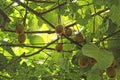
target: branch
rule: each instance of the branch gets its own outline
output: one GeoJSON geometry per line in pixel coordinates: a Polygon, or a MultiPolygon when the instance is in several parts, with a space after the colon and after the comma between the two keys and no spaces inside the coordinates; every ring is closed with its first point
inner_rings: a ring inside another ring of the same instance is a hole
{"type": "MultiPolygon", "coordinates": [[[[106,8],[106,9],[99,11],[94,14],[91,14],[91,17],[93,17],[97,15],[99,15],[104,12],[109,10],[109,8],[106,8]]],[[[73,26],[77,24],[77,22],[75,22],[71,24],[67,26],[65,27],[67,28],[73,26]]],[[[84,6],[86,5],[81,5],[84,6]]],[[[91,4],[92,4],[92,3],[91,2],[91,4]]],[[[90,4],[89,3],[89,5],[90,5],[90,4]]]]}
{"type": "Polygon", "coordinates": [[[81,48],[82,48],[82,45],[72,39],[68,37],[63,34],[63,36],[71,42],[75,44],[81,48]]]}
{"type": "Polygon", "coordinates": [[[91,14],[91,17],[98,15],[100,15],[100,14],[109,10],[109,8],[105,8],[105,9],[99,11],[93,14],[91,14]]]}
{"type": "MultiPolygon", "coordinates": [[[[58,8],[67,4],[67,2],[64,2],[58,5],[53,8],[50,9],[46,11],[41,13],[42,15],[50,12],[58,8]]],[[[92,5],[92,3],[88,3],[90,4],[85,4],[78,7],[82,7],[92,5]]]]}
{"type": "Polygon", "coordinates": [[[65,5],[66,4],[68,3],[66,2],[64,2],[56,6],[55,7],[50,9],[46,11],[41,13],[43,15],[52,11],[60,7],[61,6],[65,5]]]}
{"type": "Polygon", "coordinates": [[[100,42],[104,41],[109,38],[119,33],[120,31],[120,30],[117,31],[111,34],[100,40],[95,43],[98,44],[100,42]]]}
{"type": "Polygon", "coordinates": [[[37,3],[55,3],[57,2],[51,1],[45,1],[33,0],[27,0],[30,1],[37,3]]]}
{"type": "MultiPolygon", "coordinates": [[[[25,31],[25,33],[33,34],[36,33],[46,33],[51,34],[56,32],[54,31],[47,30],[45,31],[30,31],[32,32],[25,31]]],[[[3,30],[6,32],[11,32],[16,33],[16,31],[12,30],[3,30]]]]}
{"type": "Polygon", "coordinates": [[[65,26],[65,28],[68,28],[77,24],[77,22],[75,22],[69,25],[65,26]]]}
{"type": "Polygon", "coordinates": [[[15,3],[13,2],[11,3],[2,10],[5,10],[9,8],[11,7],[9,6],[11,6],[15,3]]]}
{"type": "Polygon", "coordinates": [[[9,17],[5,14],[5,12],[0,9],[0,13],[3,17],[5,21],[9,22],[10,21],[9,17]]]}
{"type": "MultiPolygon", "coordinates": [[[[23,47],[36,48],[40,48],[38,49],[45,47],[43,46],[39,46],[29,45],[23,44],[25,45],[17,44],[0,44],[0,46],[4,46],[15,47],[23,47]]],[[[64,50],[61,52],[72,52],[72,50],[64,50]]],[[[49,50],[54,50],[55,52],[55,49],[53,48],[45,48],[49,50]]]]}
{"type": "Polygon", "coordinates": [[[23,7],[34,14],[38,17],[40,18],[49,25],[53,28],[55,28],[55,26],[44,18],[45,17],[42,17],[41,13],[36,11],[29,7],[25,4],[19,1],[20,0],[15,0],[15,2],[16,2],[23,7]]]}
{"type": "Polygon", "coordinates": [[[4,19],[4,21],[10,22],[10,19],[9,18],[4,11],[0,9],[0,13],[3,17],[4,19]]]}
{"type": "Polygon", "coordinates": [[[23,56],[25,58],[26,57],[30,57],[34,55],[38,54],[49,46],[59,40],[59,38],[49,43],[45,46],[43,47],[39,50],[31,54],[23,56]]]}
{"type": "Polygon", "coordinates": [[[11,65],[16,62],[20,59],[26,54],[24,53],[22,54],[17,58],[10,61],[9,62],[9,63],[4,66],[0,67],[0,71],[1,71],[7,68],[11,65]]]}

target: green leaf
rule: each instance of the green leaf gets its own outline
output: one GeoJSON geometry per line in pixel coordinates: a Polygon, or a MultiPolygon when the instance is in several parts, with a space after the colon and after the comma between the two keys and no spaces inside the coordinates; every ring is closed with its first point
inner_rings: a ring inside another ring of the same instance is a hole
{"type": "Polygon", "coordinates": [[[111,65],[114,57],[113,56],[112,52],[106,51],[108,50],[100,49],[92,43],[87,43],[87,44],[83,46],[82,50],[83,54],[89,57],[91,57],[97,60],[97,64],[96,64],[98,68],[103,70],[104,69],[105,69],[111,65]]]}
{"type": "Polygon", "coordinates": [[[101,80],[99,73],[99,70],[92,70],[90,71],[89,71],[87,75],[88,75],[87,78],[87,80],[101,80]]]}
{"type": "Polygon", "coordinates": [[[98,63],[97,63],[99,68],[101,69],[105,69],[111,65],[113,61],[113,57],[114,59],[112,52],[106,51],[108,50],[100,49],[99,54],[98,61],[97,59],[98,63]],[[102,66],[101,67],[101,65],[102,65],[102,66]]]}
{"type": "Polygon", "coordinates": [[[59,61],[62,57],[62,53],[52,53],[52,60],[56,63],[60,62],[59,61]]]}
{"type": "Polygon", "coordinates": [[[38,31],[40,26],[38,24],[38,18],[35,16],[31,16],[33,15],[29,16],[28,27],[29,25],[29,30],[32,31],[38,31]]]}
{"type": "Polygon", "coordinates": [[[110,19],[109,22],[107,33],[109,35],[115,32],[117,28],[117,24],[113,23],[110,19]]]}
{"type": "MultiPolygon", "coordinates": [[[[40,36],[39,35],[33,35],[29,37],[30,42],[32,45],[41,45],[41,43],[44,43],[44,41],[43,38],[40,36]]],[[[43,45],[43,44],[42,45],[43,45]]]]}
{"type": "Polygon", "coordinates": [[[83,54],[90,57],[95,58],[97,61],[98,56],[99,58],[98,52],[99,54],[99,49],[95,44],[91,43],[88,43],[84,45],[82,49],[83,54]]]}
{"type": "MultiPolygon", "coordinates": [[[[54,25],[54,24],[57,25],[57,20],[56,19],[57,17],[57,13],[56,15],[54,10],[52,13],[48,13],[48,14],[44,16],[45,18],[46,19],[54,25]]],[[[52,28],[48,26],[49,30],[50,29],[52,28]]]]}
{"type": "Polygon", "coordinates": [[[120,5],[116,6],[117,5],[113,5],[110,9],[110,11],[109,15],[113,22],[117,23],[118,26],[120,26],[120,17],[119,19],[120,13],[120,7],[119,9],[120,5]]]}

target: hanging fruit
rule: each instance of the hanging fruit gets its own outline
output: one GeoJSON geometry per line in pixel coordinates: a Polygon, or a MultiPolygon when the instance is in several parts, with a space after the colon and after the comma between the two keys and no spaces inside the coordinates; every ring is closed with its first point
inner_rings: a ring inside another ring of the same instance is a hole
{"type": "Polygon", "coordinates": [[[58,52],[61,52],[63,49],[63,43],[59,43],[55,46],[55,50],[58,52]]]}
{"type": "Polygon", "coordinates": [[[117,63],[115,59],[114,59],[111,65],[111,67],[116,67],[117,63]]]}
{"type": "Polygon", "coordinates": [[[57,25],[55,28],[55,31],[56,33],[61,35],[63,33],[63,29],[64,29],[63,25],[59,25],[61,24],[57,25]]]}
{"type": "Polygon", "coordinates": [[[18,41],[21,45],[22,44],[25,42],[26,38],[25,34],[20,34],[22,35],[18,35],[18,41]]]}
{"type": "Polygon", "coordinates": [[[19,35],[24,34],[24,25],[22,24],[18,24],[16,27],[16,31],[19,35]]]}
{"type": "Polygon", "coordinates": [[[81,56],[78,60],[78,63],[80,67],[84,68],[88,67],[89,63],[89,57],[85,56],[81,56]]]}
{"type": "Polygon", "coordinates": [[[84,36],[80,33],[78,34],[77,34],[75,38],[76,42],[81,43],[82,43],[86,40],[82,37],[84,36]]]}
{"type": "Polygon", "coordinates": [[[91,64],[96,64],[98,62],[93,58],[89,58],[90,65],[91,64]]]}
{"type": "Polygon", "coordinates": [[[65,28],[64,31],[65,36],[69,37],[70,36],[72,35],[72,29],[70,28],[65,28]]]}
{"type": "Polygon", "coordinates": [[[106,74],[107,74],[109,78],[114,78],[116,75],[116,69],[113,67],[108,67],[106,70],[106,74]]]}

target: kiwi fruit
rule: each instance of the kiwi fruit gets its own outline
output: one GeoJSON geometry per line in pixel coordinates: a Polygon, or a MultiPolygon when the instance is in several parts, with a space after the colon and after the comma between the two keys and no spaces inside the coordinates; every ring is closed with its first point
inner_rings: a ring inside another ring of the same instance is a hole
{"type": "Polygon", "coordinates": [[[63,29],[64,29],[63,25],[59,25],[61,24],[57,25],[55,28],[55,31],[56,33],[61,35],[63,33],[63,29]]]}
{"type": "Polygon", "coordinates": [[[25,42],[26,38],[25,34],[20,34],[22,35],[18,35],[18,41],[21,45],[22,44],[25,42]]]}
{"type": "Polygon", "coordinates": [[[55,50],[58,52],[61,52],[63,49],[63,43],[59,43],[55,46],[55,50]]]}
{"type": "Polygon", "coordinates": [[[109,78],[114,78],[116,75],[116,69],[113,67],[108,67],[106,70],[106,74],[107,74],[109,78]]]}
{"type": "Polygon", "coordinates": [[[72,29],[70,28],[65,28],[64,31],[65,36],[69,37],[70,36],[72,35],[72,29]]]}
{"type": "Polygon", "coordinates": [[[78,60],[78,65],[83,68],[84,68],[88,67],[89,63],[89,58],[86,56],[81,56],[78,60]]]}
{"type": "Polygon", "coordinates": [[[91,64],[96,64],[98,62],[93,58],[89,58],[90,65],[91,64]]]}
{"type": "Polygon", "coordinates": [[[111,67],[116,67],[117,63],[115,59],[114,59],[111,65],[111,67]]]}
{"type": "Polygon", "coordinates": [[[78,34],[77,34],[75,38],[76,42],[81,43],[85,41],[82,34],[80,33],[78,34]]]}
{"type": "Polygon", "coordinates": [[[19,35],[24,34],[24,25],[22,24],[18,24],[16,27],[16,31],[19,35]]]}

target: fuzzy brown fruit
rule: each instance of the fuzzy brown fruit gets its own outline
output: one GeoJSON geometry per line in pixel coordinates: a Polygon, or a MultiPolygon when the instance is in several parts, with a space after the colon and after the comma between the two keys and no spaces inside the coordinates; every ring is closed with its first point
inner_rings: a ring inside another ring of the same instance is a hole
{"type": "Polygon", "coordinates": [[[84,68],[88,67],[89,63],[89,58],[86,56],[82,56],[78,59],[78,63],[80,67],[84,68]]]}
{"type": "Polygon", "coordinates": [[[65,28],[64,32],[65,36],[69,37],[70,36],[72,35],[72,29],[70,28],[65,28]]]}
{"type": "Polygon", "coordinates": [[[56,33],[61,35],[63,33],[63,29],[64,29],[63,25],[59,25],[61,24],[57,25],[55,28],[55,31],[56,33]]]}
{"type": "Polygon", "coordinates": [[[116,67],[117,63],[115,59],[114,59],[111,65],[111,67],[116,67]]]}
{"type": "Polygon", "coordinates": [[[21,34],[23,35],[18,35],[18,41],[21,45],[22,44],[25,42],[26,38],[25,34],[21,34]]]}
{"type": "Polygon", "coordinates": [[[57,52],[61,52],[63,49],[63,43],[58,43],[55,47],[55,48],[57,52]]]}
{"type": "Polygon", "coordinates": [[[89,58],[90,65],[91,64],[96,64],[98,62],[93,58],[89,58]]]}
{"type": "Polygon", "coordinates": [[[84,41],[84,39],[82,34],[80,33],[76,35],[75,40],[79,43],[85,42],[84,41]]]}
{"type": "Polygon", "coordinates": [[[109,78],[114,78],[116,75],[116,69],[112,67],[108,67],[106,70],[106,74],[107,74],[109,78]]]}
{"type": "Polygon", "coordinates": [[[24,34],[24,25],[22,24],[18,24],[16,27],[16,31],[19,35],[24,34]]]}

